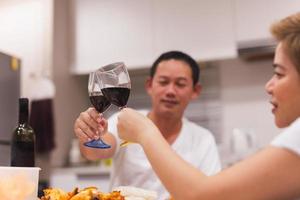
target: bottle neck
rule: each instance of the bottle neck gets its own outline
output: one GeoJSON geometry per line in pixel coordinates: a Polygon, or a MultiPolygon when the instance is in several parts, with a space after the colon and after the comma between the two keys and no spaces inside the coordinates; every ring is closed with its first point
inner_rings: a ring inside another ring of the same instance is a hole
{"type": "Polygon", "coordinates": [[[19,124],[23,124],[28,123],[28,99],[26,98],[21,98],[19,101],[19,124]]]}
{"type": "Polygon", "coordinates": [[[19,116],[19,124],[25,124],[26,123],[27,125],[28,121],[28,111],[26,115],[26,113],[20,113],[19,116]]]}

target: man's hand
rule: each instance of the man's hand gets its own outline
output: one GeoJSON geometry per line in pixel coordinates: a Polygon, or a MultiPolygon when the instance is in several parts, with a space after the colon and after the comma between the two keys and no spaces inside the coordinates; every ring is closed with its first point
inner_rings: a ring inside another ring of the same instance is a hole
{"type": "Polygon", "coordinates": [[[100,135],[107,133],[107,121],[101,114],[97,112],[95,108],[91,107],[85,111],[81,113],[75,121],[74,126],[74,133],[81,143],[84,143],[93,139],[99,139],[100,135]]]}

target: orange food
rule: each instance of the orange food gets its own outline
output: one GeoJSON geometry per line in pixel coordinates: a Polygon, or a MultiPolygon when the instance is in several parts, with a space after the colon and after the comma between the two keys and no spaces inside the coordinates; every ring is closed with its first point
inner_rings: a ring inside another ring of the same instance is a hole
{"type": "Polygon", "coordinates": [[[80,190],[76,188],[71,192],[65,192],[60,189],[53,188],[45,189],[44,192],[44,196],[40,198],[42,199],[40,200],[125,200],[124,195],[123,197],[119,191],[114,191],[109,193],[105,193],[101,192],[95,187],[89,187],[82,190],[80,190]]]}

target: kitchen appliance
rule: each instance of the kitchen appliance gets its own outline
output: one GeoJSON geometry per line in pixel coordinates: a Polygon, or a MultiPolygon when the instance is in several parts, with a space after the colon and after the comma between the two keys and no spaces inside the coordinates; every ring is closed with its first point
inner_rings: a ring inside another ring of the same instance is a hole
{"type": "Polygon", "coordinates": [[[20,60],[14,57],[0,52],[0,92],[1,96],[0,101],[0,153],[1,151],[0,158],[0,166],[8,166],[10,163],[10,142],[12,135],[13,130],[17,124],[18,120],[18,100],[20,96],[20,60]]]}

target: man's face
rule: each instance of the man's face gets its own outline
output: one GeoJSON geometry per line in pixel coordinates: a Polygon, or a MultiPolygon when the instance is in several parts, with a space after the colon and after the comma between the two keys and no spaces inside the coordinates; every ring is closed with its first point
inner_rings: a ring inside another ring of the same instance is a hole
{"type": "Polygon", "coordinates": [[[184,111],[188,104],[190,100],[197,98],[200,93],[201,88],[199,84],[193,86],[192,73],[191,69],[188,64],[182,61],[178,60],[170,59],[172,60],[161,61],[157,67],[156,72],[153,78],[148,80],[146,84],[146,89],[152,100],[152,109],[155,113],[163,115],[168,114],[182,117],[184,111]]]}

